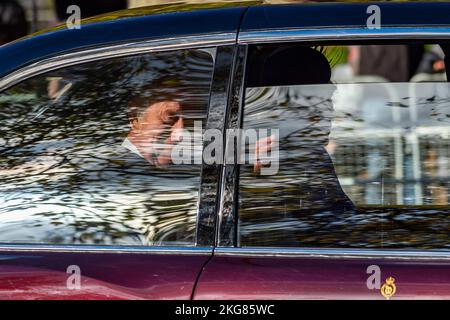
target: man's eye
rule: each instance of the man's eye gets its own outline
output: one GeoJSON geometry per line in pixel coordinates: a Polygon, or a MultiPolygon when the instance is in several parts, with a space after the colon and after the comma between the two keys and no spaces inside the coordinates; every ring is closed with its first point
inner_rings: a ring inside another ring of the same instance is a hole
{"type": "Polygon", "coordinates": [[[173,115],[168,115],[165,122],[166,123],[170,125],[174,124],[176,122],[177,116],[173,115]]]}

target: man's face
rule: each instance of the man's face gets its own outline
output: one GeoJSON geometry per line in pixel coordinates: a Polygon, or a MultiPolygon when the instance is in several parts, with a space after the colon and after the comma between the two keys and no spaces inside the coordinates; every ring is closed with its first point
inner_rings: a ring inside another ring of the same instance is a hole
{"type": "Polygon", "coordinates": [[[156,165],[166,165],[171,163],[171,153],[174,145],[182,141],[182,130],[184,126],[182,115],[182,107],[178,102],[172,101],[164,101],[150,105],[136,118],[131,121],[132,129],[129,134],[129,138],[146,160],[156,165]]]}

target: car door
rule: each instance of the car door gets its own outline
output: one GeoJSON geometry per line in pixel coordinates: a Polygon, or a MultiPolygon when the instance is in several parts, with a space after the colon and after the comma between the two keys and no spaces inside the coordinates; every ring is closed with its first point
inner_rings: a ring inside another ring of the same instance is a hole
{"type": "Polygon", "coordinates": [[[131,44],[116,45],[110,48],[96,48],[46,59],[3,78],[0,102],[1,139],[0,194],[0,299],[190,299],[199,272],[211,256],[214,236],[215,206],[219,175],[218,164],[201,165],[202,140],[192,138],[194,130],[222,129],[234,46],[215,44],[200,36],[191,47],[176,37],[166,41],[171,47],[158,51],[158,40],[131,44]],[[182,162],[176,161],[166,152],[178,147],[186,151],[182,162]],[[174,129],[182,129],[183,144],[173,139],[174,129]],[[154,119],[161,122],[151,127],[154,119]]]}
{"type": "Polygon", "coordinates": [[[448,37],[441,34],[442,40],[432,40],[412,29],[399,31],[383,30],[392,37],[384,35],[385,43],[368,29],[339,29],[339,42],[335,30],[275,29],[283,12],[289,11],[294,22],[294,12],[301,13],[301,9],[290,10],[286,8],[256,8],[242,24],[257,24],[259,11],[264,11],[271,30],[242,30],[226,129],[234,130],[241,129],[241,138],[228,137],[226,155],[231,157],[224,169],[217,249],[201,275],[193,299],[448,299],[450,295],[449,215],[448,152],[447,124],[437,120],[449,114],[448,95],[449,86],[443,71],[438,75],[424,75],[429,82],[415,82],[414,77],[404,82],[386,79],[375,73],[347,75],[348,65],[347,54],[355,45],[361,48],[375,44],[389,50],[395,45],[408,49],[417,46],[444,48],[448,37]],[[273,169],[265,174],[258,170],[257,150],[266,147],[267,136],[272,136],[272,152],[265,154],[265,164],[273,169]],[[230,156],[230,151],[238,150],[246,155],[245,162],[239,155],[230,156]],[[272,60],[279,53],[283,58],[272,60]],[[415,38],[414,44],[405,40],[415,38]]]}

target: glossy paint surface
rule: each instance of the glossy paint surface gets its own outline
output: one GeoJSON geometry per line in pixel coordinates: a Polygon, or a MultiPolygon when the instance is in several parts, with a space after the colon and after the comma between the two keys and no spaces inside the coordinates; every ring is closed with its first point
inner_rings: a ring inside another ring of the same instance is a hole
{"type": "Polygon", "coordinates": [[[324,258],[320,259],[288,257],[223,257],[215,256],[207,266],[200,279],[193,299],[385,299],[380,293],[380,289],[369,290],[366,283],[370,275],[366,272],[369,265],[378,265],[381,270],[381,285],[385,284],[385,279],[390,276],[394,278],[397,289],[396,294],[390,299],[450,299],[450,262],[412,261],[372,259],[356,259],[352,260],[324,258]]]}
{"type": "MultiPolygon", "coordinates": [[[[139,11],[127,10],[115,14],[105,15],[102,19],[89,18],[81,29],[70,30],[66,28],[60,28],[0,47],[0,77],[22,66],[56,54],[95,46],[119,43],[126,41],[138,41],[158,38],[198,34],[225,33],[235,33],[238,29],[242,32],[260,30],[295,28],[322,28],[365,27],[368,15],[366,11],[369,4],[358,3],[344,4],[340,3],[314,4],[261,5],[261,1],[244,3],[224,4],[222,9],[217,5],[204,4],[204,9],[199,5],[188,6],[184,4],[171,6],[167,11],[157,7],[139,11]],[[241,19],[242,23],[239,29],[241,19]]],[[[450,18],[448,14],[450,3],[419,3],[378,3],[383,13],[382,25],[394,27],[407,26],[430,26],[434,27],[450,25],[450,18]]]]}
{"type": "Polygon", "coordinates": [[[203,255],[198,256],[162,255],[148,253],[65,253],[0,253],[0,300],[9,299],[190,299],[195,281],[198,273],[208,257],[203,255]],[[78,266],[81,272],[80,289],[68,289],[74,285],[72,273],[67,273],[68,267],[73,265],[78,266]],[[67,286],[68,281],[71,285],[67,286]]]}
{"type": "Polygon", "coordinates": [[[233,33],[237,31],[238,25],[245,8],[239,7],[234,8],[203,10],[188,12],[180,12],[149,16],[141,16],[89,24],[78,30],[62,29],[36,36],[0,47],[0,77],[20,67],[55,55],[87,48],[129,42],[188,35],[223,33],[233,33]]]}
{"type": "Polygon", "coordinates": [[[367,12],[369,6],[375,4],[380,7],[381,17],[381,24],[383,27],[392,26],[398,27],[403,26],[421,26],[419,27],[441,26],[450,25],[450,18],[447,13],[450,9],[450,3],[422,3],[418,2],[410,3],[377,3],[351,3],[347,4],[339,3],[305,4],[290,4],[273,6],[265,5],[250,7],[247,12],[240,31],[268,30],[273,29],[303,28],[307,29],[320,28],[366,27],[367,20],[370,15],[367,12]]]}

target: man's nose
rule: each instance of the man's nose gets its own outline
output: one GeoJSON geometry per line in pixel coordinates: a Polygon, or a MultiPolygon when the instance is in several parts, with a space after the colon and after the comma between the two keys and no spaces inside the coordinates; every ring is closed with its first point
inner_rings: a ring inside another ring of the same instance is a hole
{"type": "Polygon", "coordinates": [[[172,127],[171,138],[172,143],[177,143],[181,142],[183,138],[184,122],[183,118],[181,116],[172,127]]]}

